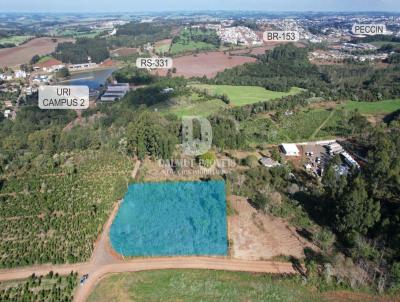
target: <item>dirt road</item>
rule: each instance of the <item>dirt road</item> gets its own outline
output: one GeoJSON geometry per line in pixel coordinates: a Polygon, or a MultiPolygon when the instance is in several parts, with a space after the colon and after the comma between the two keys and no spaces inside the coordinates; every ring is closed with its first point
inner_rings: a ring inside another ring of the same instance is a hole
{"type": "Polygon", "coordinates": [[[89,278],[86,283],[77,290],[75,297],[75,302],[82,302],[86,300],[98,282],[108,274],[112,273],[133,272],[151,270],[174,269],[207,269],[233,271],[254,272],[265,273],[288,274],[295,274],[296,272],[293,268],[291,263],[260,261],[247,261],[221,258],[199,257],[174,257],[172,258],[152,258],[136,260],[132,260],[116,264],[103,266],[93,273],[89,278]]]}
{"type": "MultiPolygon", "coordinates": [[[[17,269],[5,270],[0,270],[0,282],[5,281],[28,278],[33,274],[40,275],[45,275],[52,271],[61,275],[67,275],[72,271],[77,272],[81,276],[85,274],[89,274],[89,278],[82,286],[78,285],[75,294],[75,301],[80,302],[86,300],[98,282],[107,275],[111,273],[133,272],[150,270],[173,269],[206,269],[249,272],[284,274],[293,274],[297,273],[291,263],[267,261],[254,261],[233,259],[221,257],[172,257],[144,258],[129,260],[125,260],[114,252],[110,246],[109,237],[109,231],[115,216],[119,209],[120,201],[115,206],[109,218],[104,227],[103,231],[95,244],[95,248],[92,256],[89,262],[69,265],[44,265],[17,269]]],[[[140,167],[140,161],[137,161],[132,172],[132,177],[135,178],[140,167]]]]}

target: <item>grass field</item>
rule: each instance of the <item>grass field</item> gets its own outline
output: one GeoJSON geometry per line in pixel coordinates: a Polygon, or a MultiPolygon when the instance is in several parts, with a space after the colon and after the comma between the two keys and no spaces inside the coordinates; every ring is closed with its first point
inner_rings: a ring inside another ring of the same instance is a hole
{"type": "Polygon", "coordinates": [[[190,52],[198,50],[211,50],[215,49],[215,46],[211,44],[203,42],[200,42],[190,41],[187,43],[176,43],[172,44],[170,52],[171,55],[174,55],[182,53],[190,52]]]}
{"type": "Polygon", "coordinates": [[[157,111],[162,115],[174,114],[179,117],[186,116],[200,116],[207,117],[220,111],[222,109],[230,107],[219,99],[212,99],[210,100],[204,97],[197,93],[193,92],[190,96],[181,96],[171,102],[157,104],[151,107],[151,110],[157,111]]]}
{"type": "Polygon", "coordinates": [[[394,100],[388,100],[377,102],[362,102],[350,101],[343,104],[343,107],[348,110],[354,110],[358,109],[358,110],[361,114],[372,115],[389,114],[395,111],[400,110],[400,99],[396,99],[394,100]]]}
{"type": "Polygon", "coordinates": [[[170,50],[170,55],[174,55],[182,53],[193,52],[199,50],[212,50],[218,48],[215,44],[204,42],[204,40],[198,38],[200,35],[201,37],[208,36],[216,36],[215,31],[206,31],[191,29],[183,29],[179,35],[178,39],[173,39],[175,40],[172,44],[170,50]]]}
{"type": "Polygon", "coordinates": [[[301,89],[296,87],[292,88],[289,92],[279,92],[267,90],[265,88],[256,86],[242,86],[220,85],[209,85],[197,84],[191,86],[199,89],[206,90],[212,94],[224,94],[228,95],[232,105],[237,106],[242,106],[255,103],[277,99],[289,95],[293,95],[301,92],[301,89]]]}
{"type": "Polygon", "coordinates": [[[94,38],[96,36],[104,31],[98,29],[97,30],[85,31],[80,32],[75,30],[69,29],[57,29],[51,33],[53,35],[57,37],[64,37],[83,38],[94,38]]]}
{"type": "Polygon", "coordinates": [[[161,114],[168,114],[172,113],[179,117],[186,116],[191,116],[193,115],[206,117],[211,115],[217,112],[222,109],[228,107],[225,103],[218,99],[214,99],[214,100],[195,102],[184,104],[170,106],[166,105],[162,106],[157,108],[161,114]]]}
{"type": "Polygon", "coordinates": [[[164,45],[160,45],[156,47],[156,53],[167,53],[169,51],[170,45],[166,44],[162,44],[164,45]]]}
{"type": "Polygon", "coordinates": [[[102,280],[88,299],[89,302],[128,301],[207,301],[253,301],[284,302],[303,302],[324,301],[322,294],[309,286],[303,285],[298,281],[291,278],[275,278],[267,275],[207,270],[167,270],[146,272],[117,274],[112,275],[102,280]]]}
{"type": "Polygon", "coordinates": [[[306,109],[298,112],[290,116],[282,116],[279,121],[275,121],[270,118],[263,117],[263,116],[254,118],[243,123],[242,126],[243,132],[250,144],[269,143],[297,142],[318,140],[323,139],[327,139],[342,135],[344,130],[341,124],[343,117],[340,112],[336,110],[316,109],[306,109]]]}
{"type": "Polygon", "coordinates": [[[159,41],[155,43],[155,52],[158,54],[164,54],[169,52],[171,45],[172,41],[171,39],[167,39],[165,40],[159,41]]]}
{"type": "Polygon", "coordinates": [[[32,38],[32,36],[29,36],[23,35],[21,36],[13,36],[4,38],[0,38],[0,44],[12,44],[19,45],[28,40],[32,38]]]}
{"type": "Polygon", "coordinates": [[[52,59],[54,59],[54,57],[47,55],[42,57],[41,57],[39,61],[36,63],[44,63],[52,59]]]}

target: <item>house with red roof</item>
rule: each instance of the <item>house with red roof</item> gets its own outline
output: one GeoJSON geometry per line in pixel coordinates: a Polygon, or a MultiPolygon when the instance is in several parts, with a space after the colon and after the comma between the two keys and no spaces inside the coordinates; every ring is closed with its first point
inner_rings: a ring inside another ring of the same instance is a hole
{"type": "Polygon", "coordinates": [[[56,59],[52,58],[51,59],[35,64],[34,67],[35,70],[41,70],[45,72],[52,72],[57,71],[65,67],[65,65],[60,61],[56,59]]]}

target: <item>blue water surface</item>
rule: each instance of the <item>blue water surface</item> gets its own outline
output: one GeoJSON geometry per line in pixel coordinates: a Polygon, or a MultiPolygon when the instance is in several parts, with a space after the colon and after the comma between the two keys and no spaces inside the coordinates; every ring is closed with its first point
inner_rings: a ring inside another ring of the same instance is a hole
{"type": "Polygon", "coordinates": [[[175,182],[153,183],[131,184],[118,213],[111,227],[110,236],[112,247],[119,253],[125,256],[167,256],[190,255],[227,255],[226,198],[225,189],[225,183],[221,181],[211,181],[207,182],[175,182]]]}

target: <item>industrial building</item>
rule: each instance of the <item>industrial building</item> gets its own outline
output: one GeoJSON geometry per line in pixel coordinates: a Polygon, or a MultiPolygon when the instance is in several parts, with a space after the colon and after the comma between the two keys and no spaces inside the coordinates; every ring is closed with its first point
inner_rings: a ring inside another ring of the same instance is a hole
{"type": "Polygon", "coordinates": [[[300,154],[300,152],[296,144],[282,144],[281,147],[282,152],[287,156],[299,156],[300,154]]]}
{"type": "Polygon", "coordinates": [[[120,83],[118,84],[112,84],[107,87],[107,91],[102,95],[100,100],[103,102],[114,102],[119,100],[124,97],[129,90],[130,88],[128,83],[120,83]]]}

